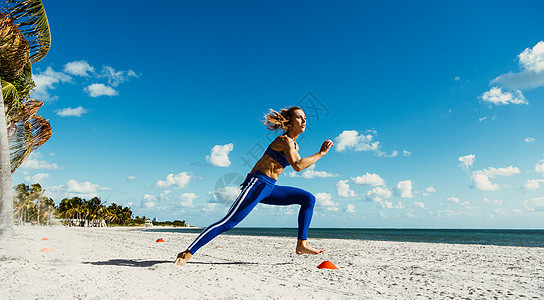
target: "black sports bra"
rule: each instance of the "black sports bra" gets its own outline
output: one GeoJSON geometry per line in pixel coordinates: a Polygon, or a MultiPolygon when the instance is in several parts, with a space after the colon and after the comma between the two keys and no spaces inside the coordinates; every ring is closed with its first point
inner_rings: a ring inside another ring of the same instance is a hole
{"type": "MultiPolygon", "coordinates": [[[[277,162],[284,168],[289,165],[289,162],[288,162],[284,152],[282,151],[277,151],[272,149],[269,145],[265,152],[265,154],[272,158],[277,162]]],[[[298,147],[297,143],[295,141],[295,149],[299,148],[298,147]]]]}

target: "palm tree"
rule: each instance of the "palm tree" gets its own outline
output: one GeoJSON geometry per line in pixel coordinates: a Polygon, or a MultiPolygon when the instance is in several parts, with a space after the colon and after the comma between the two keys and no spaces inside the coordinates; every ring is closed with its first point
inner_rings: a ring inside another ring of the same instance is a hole
{"type": "Polygon", "coordinates": [[[54,202],[52,199],[45,196],[42,196],[39,202],[39,213],[38,217],[41,222],[42,225],[51,225],[51,221],[54,215],[54,202]]]}
{"type": "Polygon", "coordinates": [[[13,199],[13,204],[15,208],[15,212],[14,214],[17,218],[19,225],[28,222],[35,222],[39,225],[45,221],[52,214],[54,206],[54,201],[47,197],[43,196],[44,191],[40,184],[36,183],[29,186],[22,183],[15,187],[15,196],[13,199]]]}
{"type": "Polygon", "coordinates": [[[41,102],[30,99],[29,94],[34,85],[32,81],[31,62],[36,62],[42,59],[49,51],[51,38],[47,17],[41,0],[5,0],[0,9],[0,80],[1,84],[0,95],[0,238],[4,239],[9,237],[13,230],[13,214],[11,182],[11,174],[30,154],[34,150],[47,141],[52,132],[49,122],[35,114],[41,105],[41,102]]]}
{"type": "Polygon", "coordinates": [[[39,206],[36,204],[39,204],[39,199],[43,193],[39,184],[33,184],[32,186],[28,186],[24,184],[20,184],[15,187],[16,195],[14,198],[15,214],[17,217],[19,225],[30,222],[32,222],[36,219],[39,224],[39,206]]]}
{"type": "Polygon", "coordinates": [[[57,209],[57,212],[59,216],[65,219],[65,225],[71,226],[75,225],[74,219],[77,219],[80,226],[83,224],[82,220],[82,216],[85,212],[85,203],[86,201],[78,197],[74,197],[70,199],[65,198],[61,200],[57,209]]]}
{"type": "Polygon", "coordinates": [[[115,203],[113,203],[109,206],[107,207],[108,219],[110,223],[110,227],[111,226],[114,224],[118,224],[122,221],[121,218],[122,210],[123,208],[115,203]]]}

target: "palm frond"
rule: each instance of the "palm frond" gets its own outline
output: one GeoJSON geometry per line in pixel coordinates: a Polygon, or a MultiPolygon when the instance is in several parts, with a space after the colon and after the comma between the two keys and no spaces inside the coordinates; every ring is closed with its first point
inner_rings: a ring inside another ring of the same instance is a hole
{"type": "Polygon", "coordinates": [[[34,62],[38,62],[46,55],[50,48],[51,41],[51,37],[49,25],[46,13],[41,0],[6,0],[7,8],[8,13],[14,18],[19,26],[19,28],[28,41],[30,46],[30,59],[34,62]]]}
{"type": "Polygon", "coordinates": [[[19,108],[22,103],[18,100],[20,99],[19,94],[15,86],[11,83],[5,80],[1,80],[1,86],[2,92],[4,99],[6,114],[12,109],[14,109],[19,108]]]}
{"type": "Polygon", "coordinates": [[[4,104],[6,120],[8,125],[8,131],[9,129],[9,124],[13,122],[16,118],[18,114],[17,112],[22,106],[22,102],[18,92],[14,85],[7,81],[1,79],[1,84],[2,92],[4,99],[4,104]]]}
{"type": "Polygon", "coordinates": [[[29,51],[30,47],[28,42],[13,21],[12,17],[6,14],[0,13],[0,77],[11,81],[22,73],[25,66],[29,60],[29,51]]]}
{"type": "Polygon", "coordinates": [[[35,114],[44,103],[34,99],[30,99],[24,103],[22,107],[17,110],[18,115],[10,125],[8,130],[10,154],[11,170],[12,173],[26,160],[31,153],[45,143],[52,136],[52,129],[49,122],[42,117],[35,114]]]}
{"type": "Polygon", "coordinates": [[[2,90],[4,98],[5,110],[8,126],[17,118],[19,114],[18,110],[22,107],[24,102],[30,100],[30,93],[35,86],[34,82],[32,79],[32,68],[29,60],[24,67],[23,72],[12,81],[10,82],[5,79],[1,80],[2,90]]]}
{"type": "Polygon", "coordinates": [[[29,60],[24,67],[22,73],[11,81],[17,90],[22,101],[30,98],[30,94],[33,88],[36,86],[32,78],[32,66],[29,60]]]}
{"type": "MultiPolygon", "coordinates": [[[[23,73],[18,76],[13,83],[9,82],[5,80],[1,80],[2,84],[2,90],[4,98],[6,120],[9,133],[12,130],[17,122],[28,119],[31,115],[36,114],[37,109],[31,113],[27,113],[29,112],[30,105],[35,106],[37,101],[30,98],[30,92],[35,85],[32,79],[32,72],[30,60],[25,66],[23,70],[23,73]],[[29,106],[25,108],[25,103],[29,106]]],[[[37,102],[41,103],[39,107],[44,103],[38,100],[37,102]]]]}

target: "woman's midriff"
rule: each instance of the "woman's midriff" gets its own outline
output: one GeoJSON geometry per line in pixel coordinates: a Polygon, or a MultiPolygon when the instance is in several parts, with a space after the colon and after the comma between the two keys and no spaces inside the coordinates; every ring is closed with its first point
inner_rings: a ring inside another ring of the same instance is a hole
{"type": "Polygon", "coordinates": [[[284,169],[281,165],[268,155],[264,154],[262,158],[256,163],[254,167],[250,173],[252,173],[257,170],[261,172],[267,176],[275,180],[277,180],[283,171],[284,169]]]}

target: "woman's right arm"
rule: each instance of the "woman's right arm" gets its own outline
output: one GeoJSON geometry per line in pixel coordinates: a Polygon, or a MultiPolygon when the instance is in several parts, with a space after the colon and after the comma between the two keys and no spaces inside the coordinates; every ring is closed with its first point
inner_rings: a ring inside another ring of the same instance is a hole
{"type": "Polygon", "coordinates": [[[288,138],[287,143],[287,150],[286,157],[288,161],[295,171],[299,172],[311,166],[321,158],[327,154],[329,150],[333,145],[333,143],[331,140],[327,140],[323,143],[319,152],[311,156],[305,158],[301,158],[298,152],[295,148],[293,140],[288,138]]]}

